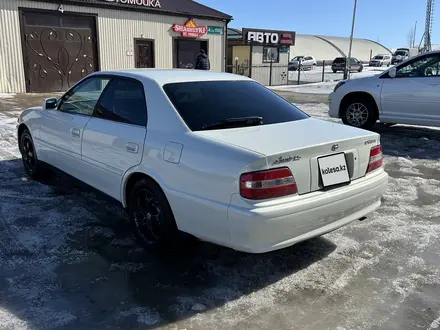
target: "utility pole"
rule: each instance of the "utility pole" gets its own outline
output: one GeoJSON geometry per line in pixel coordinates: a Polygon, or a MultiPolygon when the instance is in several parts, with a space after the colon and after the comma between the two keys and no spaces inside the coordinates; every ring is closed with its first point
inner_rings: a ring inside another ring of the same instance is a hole
{"type": "Polygon", "coordinates": [[[416,29],[417,29],[417,22],[416,20],[414,28],[413,37],[412,47],[415,47],[416,29]]]}
{"type": "Polygon", "coordinates": [[[348,73],[351,67],[351,59],[352,45],[354,30],[355,22],[356,10],[357,4],[357,0],[354,0],[354,7],[352,21],[352,25],[350,39],[349,48],[348,59],[346,60],[346,64],[344,74],[344,79],[347,79],[348,77],[348,73]]]}

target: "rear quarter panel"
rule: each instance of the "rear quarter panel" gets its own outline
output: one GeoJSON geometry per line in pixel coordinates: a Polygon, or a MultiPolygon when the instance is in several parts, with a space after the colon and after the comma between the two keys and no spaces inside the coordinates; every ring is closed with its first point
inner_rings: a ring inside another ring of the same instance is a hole
{"type": "Polygon", "coordinates": [[[149,128],[147,134],[142,163],[128,172],[125,176],[124,181],[128,178],[130,173],[139,172],[145,173],[152,177],[162,188],[168,200],[174,215],[179,230],[189,233],[201,239],[216,243],[227,245],[230,241],[229,227],[227,220],[227,210],[230,203],[231,195],[238,192],[240,173],[262,169],[267,167],[266,158],[262,155],[218,142],[195,136],[192,132],[181,134],[171,134],[158,130],[149,128]],[[172,162],[165,160],[166,156],[165,148],[170,142],[175,146],[181,146],[181,154],[179,159],[172,162]]]}

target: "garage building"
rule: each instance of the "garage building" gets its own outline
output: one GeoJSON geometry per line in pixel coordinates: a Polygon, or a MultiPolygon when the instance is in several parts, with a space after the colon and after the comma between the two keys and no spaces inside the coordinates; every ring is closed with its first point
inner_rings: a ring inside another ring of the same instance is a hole
{"type": "Polygon", "coordinates": [[[83,77],[94,71],[133,68],[193,68],[199,51],[203,48],[211,58],[211,71],[224,71],[226,51],[226,27],[232,17],[224,13],[189,0],[0,0],[0,93],[42,92],[65,91],[83,77]]]}

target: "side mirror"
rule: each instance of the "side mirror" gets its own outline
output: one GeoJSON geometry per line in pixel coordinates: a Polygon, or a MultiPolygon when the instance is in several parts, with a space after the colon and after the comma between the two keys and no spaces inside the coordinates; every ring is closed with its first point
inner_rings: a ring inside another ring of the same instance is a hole
{"type": "Polygon", "coordinates": [[[391,78],[395,78],[397,74],[397,69],[394,67],[392,67],[388,72],[389,77],[391,78]]]}
{"type": "Polygon", "coordinates": [[[57,105],[57,99],[55,98],[48,98],[44,100],[42,107],[45,110],[56,109],[57,105]]]}

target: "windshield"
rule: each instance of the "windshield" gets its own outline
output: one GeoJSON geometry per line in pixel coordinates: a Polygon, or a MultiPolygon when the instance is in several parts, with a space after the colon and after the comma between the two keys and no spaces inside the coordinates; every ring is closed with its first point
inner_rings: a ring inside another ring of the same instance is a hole
{"type": "Polygon", "coordinates": [[[294,57],[291,61],[298,61],[303,59],[305,57],[303,56],[298,56],[294,57]]]}
{"type": "Polygon", "coordinates": [[[378,59],[379,60],[383,59],[383,56],[375,56],[374,59],[378,59]]]}
{"type": "MultiPolygon", "coordinates": [[[[257,117],[262,117],[261,125],[266,125],[299,120],[310,117],[309,116],[275,93],[256,82],[252,81],[204,81],[202,82],[195,82],[173,83],[164,85],[163,89],[180,115],[187,125],[193,131],[198,131],[214,125],[212,129],[220,129],[215,125],[224,121],[230,121],[238,118],[257,117]]],[[[244,120],[241,127],[247,126],[244,120]]],[[[229,127],[220,127],[221,130],[229,127]]]]}

